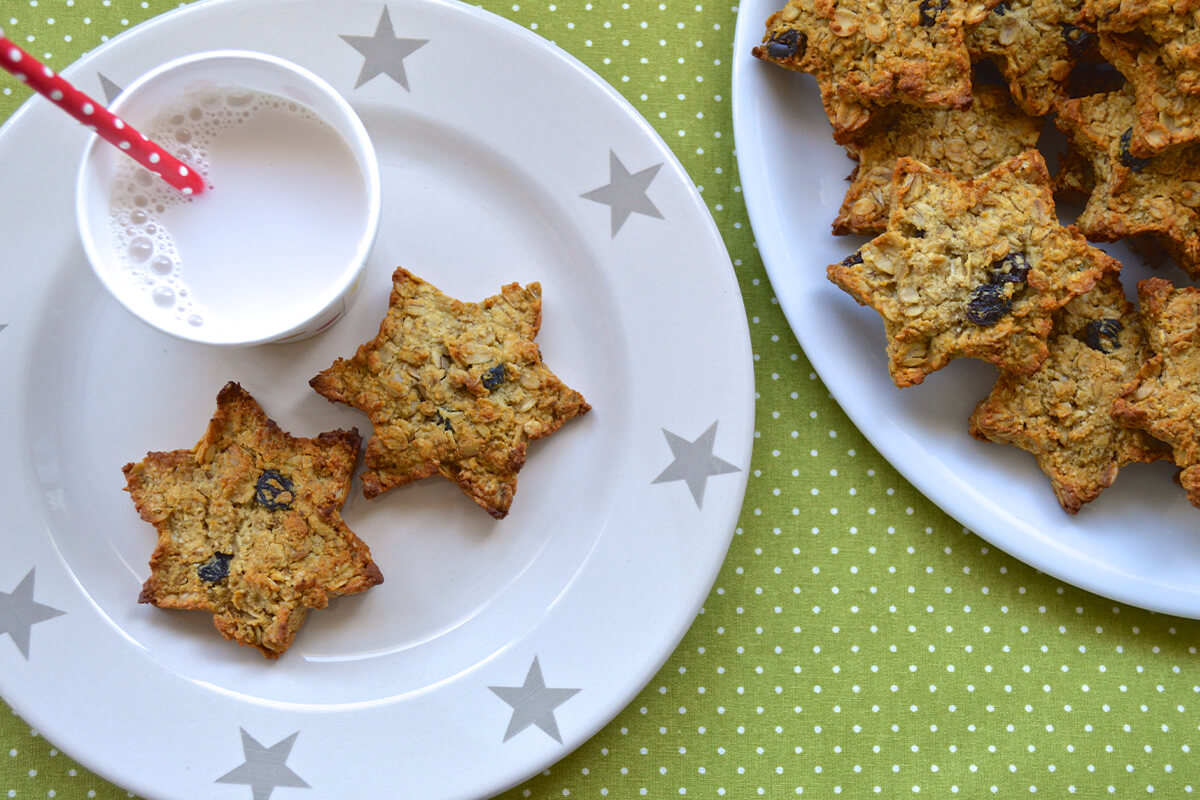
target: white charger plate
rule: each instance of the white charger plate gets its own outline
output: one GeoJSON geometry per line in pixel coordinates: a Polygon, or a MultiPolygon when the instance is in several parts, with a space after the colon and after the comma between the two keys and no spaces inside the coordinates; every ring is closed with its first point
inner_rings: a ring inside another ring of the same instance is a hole
{"type": "Polygon", "coordinates": [[[3,696],[30,724],[91,769],[145,797],[482,797],[501,791],[559,760],[617,714],[659,669],[692,622],[722,562],[740,510],[753,441],[753,370],[744,308],[727,253],[704,203],[665,144],[626,101],[585,66],[538,36],[476,8],[442,0],[211,0],[167,14],[122,35],[65,71],[68,79],[95,96],[172,57],[215,48],[255,49],[290,59],[324,77],[349,98],[375,142],[383,171],[384,221],[360,294],[347,317],[317,338],[296,344],[225,350],[183,343],[140,324],[102,290],[84,259],[71,215],[75,168],[87,134],[36,97],[0,129],[6,290],[0,296],[0,359],[5,414],[0,424],[0,507],[7,509],[0,583],[0,680],[3,696]],[[531,447],[511,514],[495,522],[447,481],[431,478],[366,502],[355,487],[343,516],[372,549],[387,582],[311,615],[291,650],[275,663],[219,637],[206,613],[164,611],[136,603],[156,536],[124,493],[120,466],[151,451],[191,447],[201,435],[224,382],[238,379],[284,429],[300,437],[351,424],[370,434],[366,416],[314,394],[307,379],[376,334],[395,265],[403,265],[455,297],[479,301],[510,281],[542,281],[544,318],[539,343],[548,366],[591,401],[593,411],[531,447]]]}
{"type": "MultiPolygon", "coordinates": [[[[861,306],[826,279],[826,266],[845,258],[867,239],[830,234],[853,164],[833,141],[814,78],[755,60],[749,51],[763,39],[766,18],[784,4],[779,0],[746,0],[740,5],[733,58],[733,115],[742,185],[757,242],[779,302],[805,353],[841,407],[881,454],[925,495],[968,528],[1019,559],[1066,582],[1122,602],[1180,616],[1200,619],[1200,515],[1172,480],[1174,469],[1165,463],[1124,467],[1113,486],[1073,517],[1062,512],[1032,456],[1017,449],[976,441],[967,433],[967,421],[977,402],[988,394],[996,373],[989,365],[961,358],[914,388],[895,389],[887,373],[882,322],[876,313],[861,306]]],[[[1124,264],[1122,279],[1131,296],[1138,280],[1153,274],[1126,246],[1103,246],[1124,264]]],[[[1170,264],[1159,271],[1182,285],[1188,279],[1170,264]]]]}

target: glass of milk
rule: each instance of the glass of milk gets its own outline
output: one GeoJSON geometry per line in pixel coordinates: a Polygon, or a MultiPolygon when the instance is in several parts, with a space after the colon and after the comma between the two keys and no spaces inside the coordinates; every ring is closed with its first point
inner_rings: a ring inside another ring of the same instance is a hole
{"type": "Polygon", "coordinates": [[[378,230],[381,208],[379,170],[374,148],[359,118],[339,93],[310,71],[274,56],[244,51],[213,51],[183,57],[152,70],[125,89],[110,108],[120,118],[203,174],[206,190],[188,198],[95,135],[87,146],[78,176],[76,209],[83,247],[98,278],[117,300],[152,327],[190,341],[227,345],[298,341],[326,329],[344,314],[353,299],[378,230]]]}

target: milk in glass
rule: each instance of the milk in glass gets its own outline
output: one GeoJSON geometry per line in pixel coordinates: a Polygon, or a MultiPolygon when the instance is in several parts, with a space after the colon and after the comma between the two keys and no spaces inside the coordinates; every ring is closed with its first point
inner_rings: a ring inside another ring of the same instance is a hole
{"type": "Polygon", "coordinates": [[[344,139],[318,115],[295,101],[267,93],[229,86],[207,88],[161,110],[141,131],[202,174],[208,188],[198,196],[186,197],[131,160],[123,160],[115,175],[110,202],[110,241],[124,278],[139,289],[131,293],[140,313],[165,329],[186,334],[186,329],[216,324],[246,340],[269,336],[316,313],[329,300],[327,288],[343,275],[368,224],[366,183],[359,165],[344,139]]]}

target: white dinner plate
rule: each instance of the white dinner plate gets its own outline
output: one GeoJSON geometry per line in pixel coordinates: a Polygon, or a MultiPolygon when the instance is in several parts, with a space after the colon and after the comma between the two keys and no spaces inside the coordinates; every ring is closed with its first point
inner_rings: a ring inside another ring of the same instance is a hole
{"type": "Polygon", "coordinates": [[[191,52],[224,48],[260,50],[300,63],[342,91],[367,125],[382,164],[384,220],[362,289],[346,318],[313,340],[228,350],[183,343],[139,323],[101,288],[85,261],[73,222],[72,187],[87,133],[39,98],[23,106],[0,132],[5,290],[0,295],[0,338],[3,553],[0,564],[0,658],[0,691],[29,723],[86,766],[137,793],[153,798],[482,797],[504,790],[560,759],[617,714],[659,669],[693,621],[725,556],[745,490],[753,437],[753,371],[747,324],[738,285],[718,231],[688,176],[653,129],[611,87],[569,55],[525,29],[462,3],[433,0],[212,0],[153,19],[96,50],[64,73],[84,91],[101,97],[159,63],[191,52]],[[201,436],[224,382],[238,380],[285,430],[302,437],[349,425],[371,434],[365,415],[316,395],[307,380],[376,334],[397,264],[464,300],[482,300],[510,282],[542,282],[544,317],[538,341],[547,365],[594,408],[531,447],[509,517],[496,522],[444,479],[431,478],[366,501],[354,486],[343,517],[372,550],[386,583],[312,613],[291,649],[276,662],[221,638],[206,613],[162,610],[136,603],[156,536],[125,494],[121,466],[152,451],[192,447],[201,436]]]}
{"type": "MultiPolygon", "coordinates": [[[[747,0],[740,5],[733,58],[733,113],[741,179],[756,239],[779,303],[807,356],[841,407],[881,454],[919,490],[965,526],[1021,560],[1064,581],[1123,602],[1185,617],[1200,618],[1200,515],[1172,480],[1174,469],[1165,463],[1124,467],[1113,486],[1073,517],[1062,511],[1032,456],[1014,448],[976,441],[967,433],[967,421],[976,404],[988,393],[997,372],[982,362],[960,359],[913,388],[895,389],[887,371],[882,320],[827,280],[826,265],[842,260],[866,240],[862,237],[835,237],[830,232],[854,164],[832,140],[814,79],[752,58],[750,51],[763,37],[766,18],[783,4],[778,0],[747,0]]],[[[1153,274],[1125,246],[1104,246],[1124,264],[1122,279],[1132,297],[1137,280],[1153,274]]],[[[1180,284],[1188,282],[1183,273],[1170,264],[1158,271],[1180,284]]]]}

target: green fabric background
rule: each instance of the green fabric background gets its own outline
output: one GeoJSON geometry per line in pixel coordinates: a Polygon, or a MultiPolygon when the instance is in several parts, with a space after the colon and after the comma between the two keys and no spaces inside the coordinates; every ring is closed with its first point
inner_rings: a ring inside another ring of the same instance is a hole
{"type": "MultiPolygon", "coordinates": [[[[579,57],[625,95],[667,140],[702,191],[734,261],[749,317],[758,389],[756,444],[744,509],[727,560],[700,615],[674,655],[634,702],[597,736],[555,766],[502,796],[508,798],[899,796],[1187,796],[1200,786],[1200,684],[1195,666],[1200,623],[1145,612],[1066,586],[1014,560],[957,525],[898,476],[851,425],[816,377],[781,313],[757,253],[737,178],[729,95],[732,58],[737,6],[706,1],[488,0],[482,6],[530,28],[579,57]]],[[[0,27],[18,43],[59,70],[105,40],[177,4],[163,0],[0,0],[0,27]]],[[[0,703],[0,798],[117,798],[129,795],[80,767],[0,703]]],[[[7,118],[27,97],[27,90],[0,73],[0,118],[7,118]]],[[[274,800],[312,795],[301,789],[277,788],[274,800]]]]}

